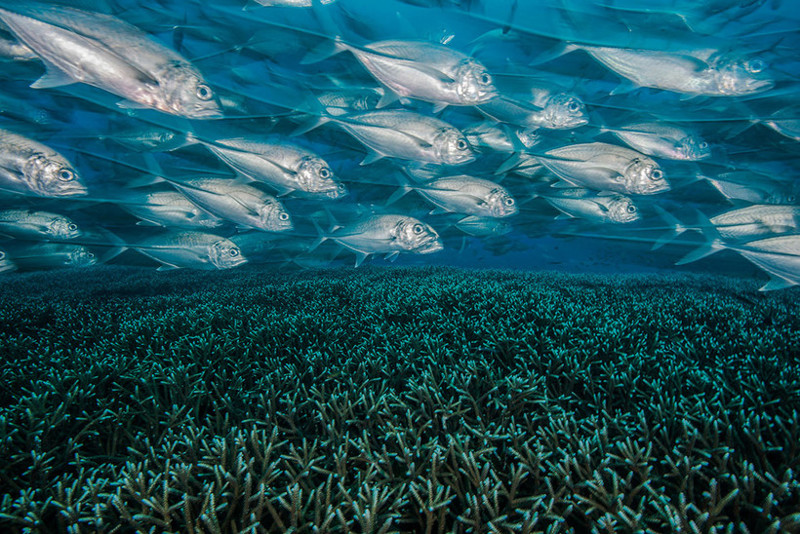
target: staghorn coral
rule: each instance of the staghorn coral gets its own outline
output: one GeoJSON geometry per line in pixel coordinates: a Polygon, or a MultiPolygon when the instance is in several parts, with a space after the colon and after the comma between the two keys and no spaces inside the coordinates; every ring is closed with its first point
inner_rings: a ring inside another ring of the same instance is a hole
{"type": "Polygon", "coordinates": [[[252,268],[233,273],[151,273],[108,266],[92,273],[14,275],[0,283],[0,526],[7,532],[426,532],[651,532],[800,532],[800,328],[794,291],[764,295],[750,282],[687,276],[597,276],[433,268],[266,274],[252,268]]]}

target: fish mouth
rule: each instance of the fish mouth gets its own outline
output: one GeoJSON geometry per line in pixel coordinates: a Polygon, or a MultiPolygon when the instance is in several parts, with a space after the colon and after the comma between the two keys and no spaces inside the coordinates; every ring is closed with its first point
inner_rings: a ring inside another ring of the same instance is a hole
{"type": "Polygon", "coordinates": [[[423,245],[416,251],[420,254],[428,254],[437,252],[442,251],[444,247],[442,241],[436,238],[423,245]]]}
{"type": "Polygon", "coordinates": [[[224,118],[224,114],[221,108],[210,108],[208,109],[193,110],[192,112],[184,114],[185,118],[196,119],[220,119],[224,118]]]}
{"type": "Polygon", "coordinates": [[[774,80],[768,79],[750,79],[746,84],[746,91],[750,94],[758,92],[763,92],[769,90],[773,88],[775,84],[774,80]]]}

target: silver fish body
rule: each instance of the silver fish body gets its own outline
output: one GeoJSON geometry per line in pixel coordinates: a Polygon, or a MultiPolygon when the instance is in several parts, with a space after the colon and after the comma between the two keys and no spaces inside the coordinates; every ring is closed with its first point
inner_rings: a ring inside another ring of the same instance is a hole
{"type": "Polygon", "coordinates": [[[356,47],[342,43],[338,44],[352,52],[367,70],[381,83],[399,96],[440,104],[470,106],[491,100],[497,93],[491,76],[480,62],[462,53],[440,44],[417,41],[386,40],[372,43],[363,47],[356,47]]]}
{"type": "Polygon", "coordinates": [[[562,179],[574,185],[600,191],[612,191],[625,194],[655,194],[670,189],[663,172],[654,160],[633,150],[615,145],[598,142],[582,144],[570,145],[550,150],[541,157],[536,158],[542,165],[562,179]]]}
{"type": "Polygon", "coordinates": [[[518,208],[514,199],[505,188],[491,181],[466,175],[458,175],[436,179],[420,186],[410,186],[430,202],[443,211],[493,218],[503,218],[512,216],[518,213],[518,208]]]}
{"type": "Polygon", "coordinates": [[[98,260],[95,254],[86,247],[81,245],[62,243],[41,242],[23,245],[8,251],[14,264],[20,269],[52,269],[73,267],[78,268],[85,268],[96,264],[98,260]]]}
{"type": "Polygon", "coordinates": [[[469,163],[475,159],[474,153],[463,133],[451,125],[436,118],[404,110],[380,110],[376,111],[331,118],[347,132],[373,151],[365,160],[365,164],[381,157],[390,157],[418,162],[454,166],[469,163]]]}
{"type": "Polygon", "coordinates": [[[760,172],[744,170],[721,173],[713,177],[702,176],[726,198],[732,201],[743,201],[755,204],[795,204],[800,198],[800,184],[795,180],[780,179],[760,172]]]}
{"type": "Polygon", "coordinates": [[[761,288],[761,290],[779,289],[800,284],[800,235],[787,235],[751,241],[741,245],[730,246],[726,247],[734,250],[772,276],[773,280],[761,288]]]}
{"type": "Polygon", "coordinates": [[[369,216],[346,226],[336,229],[323,237],[332,240],[344,247],[357,253],[358,257],[357,264],[361,263],[366,256],[377,253],[395,254],[402,252],[421,254],[433,253],[442,250],[443,245],[436,231],[428,225],[413,217],[393,214],[382,214],[369,216]]]}
{"type": "Polygon", "coordinates": [[[764,71],[767,65],[757,58],[749,59],[726,55],[711,51],[677,52],[592,46],[581,45],[577,47],[583,49],[605,66],[638,86],[660,89],[690,95],[723,96],[741,96],[754,94],[771,89],[775,83],[764,71]]]}
{"type": "Polygon", "coordinates": [[[557,93],[544,97],[535,98],[529,102],[518,100],[505,96],[500,96],[484,104],[478,106],[479,111],[488,117],[498,121],[521,126],[527,128],[540,128],[560,130],[576,128],[588,124],[588,114],[582,101],[576,96],[570,93],[557,93]]]}
{"type": "Polygon", "coordinates": [[[0,249],[0,273],[11,272],[17,270],[17,266],[10,257],[4,250],[0,249]]]}
{"type": "Polygon", "coordinates": [[[81,235],[80,229],[76,223],[67,217],[59,214],[41,211],[29,210],[9,209],[0,211],[0,234],[7,234],[16,238],[37,240],[41,239],[64,240],[75,239],[81,235]]]}
{"type": "Polygon", "coordinates": [[[222,116],[219,104],[213,92],[197,69],[185,58],[154,40],[137,28],[115,17],[68,7],[54,6],[31,2],[14,6],[13,10],[0,8],[0,18],[22,42],[39,55],[48,68],[48,73],[32,85],[38,88],[52,87],[78,82],[94,86],[120,96],[137,105],[189,118],[204,119],[222,116]]]}
{"type": "Polygon", "coordinates": [[[505,128],[501,125],[495,123],[483,122],[464,128],[463,132],[471,146],[479,149],[484,148],[497,152],[513,153],[526,148],[531,148],[540,142],[541,137],[536,129],[528,128],[505,128]]]}
{"type": "Polygon", "coordinates": [[[138,194],[133,199],[130,194],[125,200],[120,202],[119,206],[127,212],[144,221],[171,229],[183,229],[206,230],[220,227],[225,223],[223,219],[214,215],[199,207],[182,194],[175,191],[156,191],[138,194]]]}
{"type": "Polygon", "coordinates": [[[643,122],[636,122],[626,124],[618,128],[609,129],[609,131],[630,147],[644,154],[673,160],[694,161],[705,159],[711,156],[711,151],[707,142],[689,130],[673,125],[663,123],[643,122]]]}
{"type": "Polygon", "coordinates": [[[45,197],[66,197],[87,195],[87,190],[80,177],[66,158],[52,149],[36,141],[6,130],[0,130],[0,188],[17,192],[21,194],[45,197]]]}
{"type": "Polygon", "coordinates": [[[177,179],[171,182],[180,192],[201,208],[213,214],[236,224],[271,232],[290,231],[293,227],[291,219],[281,203],[274,197],[255,187],[226,178],[206,177],[177,179]]]}
{"type": "Polygon", "coordinates": [[[247,262],[237,245],[228,239],[209,233],[191,231],[173,232],[152,237],[130,246],[145,255],[165,265],[160,270],[175,268],[190,268],[206,270],[218,270],[234,268],[247,262]]]}
{"type": "Polygon", "coordinates": [[[713,224],[720,237],[726,240],[737,240],[750,239],[762,236],[800,231],[800,206],[774,205],[762,205],[749,206],[744,208],[730,210],[709,219],[710,223],[713,224]]]}
{"type": "Polygon", "coordinates": [[[218,139],[202,143],[210,150],[233,169],[249,178],[269,184],[281,194],[298,191],[330,199],[341,198],[347,194],[347,188],[336,179],[333,172],[325,160],[309,150],[276,137],[268,137],[261,139],[240,137],[236,138],[218,139]]]}
{"type": "Polygon", "coordinates": [[[582,188],[568,188],[556,190],[552,193],[538,195],[565,215],[569,217],[586,219],[596,223],[607,223],[624,224],[634,222],[640,218],[638,210],[634,203],[627,197],[618,193],[598,192],[582,188]]]}

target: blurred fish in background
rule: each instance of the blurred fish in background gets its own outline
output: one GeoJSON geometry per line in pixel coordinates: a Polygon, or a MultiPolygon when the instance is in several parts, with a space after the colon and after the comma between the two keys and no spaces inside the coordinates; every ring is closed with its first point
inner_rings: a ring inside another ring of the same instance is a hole
{"type": "Polygon", "coordinates": [[[551,267],[612,272],[688,269],[768,278],[764,290],[800,284],[799,173],[800,145],[800,13],[785,1],[591,0],[389,0],[379,3],[363,0],[158,0],[144,4],[126,0],[0,2],[0,269],[1,273],[113,263],[173,268],[226,269],[249,263],[295,268],[345,265],[389,261],[538,269],[551,267]]]}

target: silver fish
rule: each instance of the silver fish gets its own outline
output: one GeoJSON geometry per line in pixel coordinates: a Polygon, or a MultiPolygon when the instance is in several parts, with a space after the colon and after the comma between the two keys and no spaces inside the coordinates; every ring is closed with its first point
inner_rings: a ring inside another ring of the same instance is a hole
{"type": "Polygon", "coordinates": [[[463,132],[471,146],[478,149],[486,148],[492,151],[511,153],[533,147],[541,141],[541,136],[536,128],[506,128],[502,125],[485,121],[465,128],[463,132]]]}
{"type": "Polygon", "coordinates": [[[14,6],[13,10],[0,8],[0,18],[22,42],[39,55],[47,67],[47,73],[33,84],[33,88],[48,88],[79,82],[94,86],[127,99],[133,106],[150,108],[176,115],[197,119],[207,119],[221,116],[219,104],[213,91],[196,68],[179,54],[160,44],[134,26],[112,16],[66,7],[28,2],[14,6]]]}
{"type": "Polygon", "coordinates": [[[596,223],[611,223],[622,224],[634,222],[640,218],[638,210],[630,198],[617,193],[605,192],[597,192],[582,188],[565,188],[549,193],[537,195],[568,217],[586,219],[596,223]]]}
{"type": "Polygon", "coordinates": [[[283,195],[296,191],[331,199],[341,198],[347,194],[347,188],[338,181],[328,164],[315,153],[277,137],[249,138],[240,137],[236,138],[216,139],[212,141],[199,140],[200,142],[236,171],[252,179],[266,183],[283,195]]]}
{"type": "Polygon", "coordinates": [[[255,187],[226,178],[206,177],[184,178],[178,180],[169,180],[172,185],[199,207],[213,214],[242,226],[273,232],[289,231],[294,227],[289,215],[277,199],[255,187]]]}
{"type": "Polygon", "coordinates": [[[413,217],[393,214],[370,215],[344,227],[334,226],[329,233],[322,232],[316,244],[329,239],[354,252],[357,257],[355,266],[359,266],[370,254],[385,253],[389,257],[394,257],[401,252],[409,252],[419,254],[425,254],[437,252],[443,249],[443,245],[436,231],[428,225],[413,217]]]}
{"type": "Polygon", "coordinates": [[[0,273],[9,272],[16,270],[17,268],[16,264],[12,261],[8,254],[4,250],[0,250],[0,273]]]}
{"type": "Polygon", "coordinates": [[[317,97],[329,115],[343,115],[349,113],[373,110],[377,108],[383,95],[383,89],[378,89],[365,88],[347,90],[327,91],[321,94],[317,97]]]}
{"type": "Polygon", "coordinates": [[[45,197],[66,197],[87,195],[87,190],[80,177],[67,159],[52,149],[36,141],[5,130],[0,130],[0,188],[24,194],[45,197]]]}
{"type": "Polygon", "coordinates": [[[615,145],[597,142],[593,143],[571,145],[553,149],[536,158],[542,165],[562,179],[574,185],[601,191],[612,191],[625,194],[656,194],[670,189],[663,172],[654,160],[633,150],[615,145]]]}
{"type": "Polygon", "coordinates": [[[475,159],[474,153],[463,133],[451,125],[436,118],[404,110],[380,110],[337,117],[329,117],[322,119],[333,121],[371,150],[362,163],[366,165],[384,157],[390,157],[418,162],[455,166],[469,163],[475,159]]]}
{"type": "Polygon", "coordinates": [[[771,281],[761,287],[761,291],[781,289],[800,284],[800,235],[789,235],[765,238],[742,243],[727,243],[716,234],[706,231],[708,239],[706,244],[678,261],[676,265],[683,265],[700,259],[725,249],[730,249],[740,254],[771,276],[771,281]]]}
{"type": "Polygon", "coordinates": [[[389,199],[390,203],[412,189],[416,191],[443,212],[451,212],[493,218],[503,218],[513,216],[519,212],[515,200],[504,187],[491,181],[466,175],[455,175],[436,179],[421,185],[406,184],[389,199]]]}
{"type": "Polygon", "coordinates": [[[175,191],[153,191],[139,194],[130,193],[123,199],[117,202],[120,207],[144,222],[173,229],[191,229],[198,230],[218,228],[224,224],[224,220],[200,208],[180,193],[175,191]]]}
{"type": "Polygon", "coordinates": [[[207,270],[228,269],[244,264],[248,261],[242,254],[238,246],[226,238],[207,233],[190,231],[182,231],[163,234],[146,239],[139,243],[128,246],[163,264],[158,270],[167,270],[179,268],[190,268],[207,270]]]}
{"type": "Polygon", "coordinates": [[[40,242],[15,247],[7,250],[14,264],[20,269],[50,269],[74,267],[79,268],[85,268],[96,264],[98,260],[95,254],[86,247],[82,245],[59,243],[40,242]]]}
{"type": "Polygon", "coordinates": [[[453,225],[466,234],[476,237],[488,237],[504,235],[510,233],[512,229],[511,225],[506,221],[502,219],[488,218],[483,218],[475,216],[469,216],[461,219],[453,225]]]}
{"type": "Polygon", "coordinates": [[[753,205],[743,208],[731,210],[710,218],[709,222],[714,226],[718,234],[725,240],[739,240],[774,234],[797,232],[800,228],[800,207],[783,205],[753,205]]]}
{"type": "Polygon", "coordinates": [[[477,106],[478,110],[488,117],[498,121],[521,126],[527,128],[542,128],[559,130],[576,128],[588,124],[588,114],[584,104],[577,96],[570,93],[557,93],[549,96],[536,98],[529,102],[515,99],[505,96],[500,96],[487,103],[477,106]]]}
{"type": "Polygon", "coordinates": [[[708,143],[693,132],[675,125],[655,122],[632,122],[616,128],[604,128],[632,148],[644,154],[673,160],[694,161],[705,159],[711,156],[711,151],[708,143]]]}
{"type": "Polygon", "coordinates": [[[17,238],[65,240],[74,239],[81,235],[81,231],[77,224],[67,217],[59,214],[41,211],[29,210],[9,209],[0,211],[0,234],[6,234],[17,238]]]}
{"type": "Polygon", "coordinates": [[[485,67],[477,60],[441,44],[417,41],[388,40],[371,43],[362,48],[336,40],[332,49],[326,44],[322,45],[328,49],[322,53],[313,51],[302,62],[311,63],[348,49],[376,79],[388,89],[379,107],[391,101],[392,97],[407,97],[437,104],[437,110],[447,105],[470,106],[491,100],[497,93],[491,76],[485,67]]]}
{"type": "Polygon", "coordinates": [[[723,96],[741,96],[754,94],[768,90],[774,86],[774,80],[766,73],[767,65],[761,59],[724,54],[714,50],[679,51],[671,52],[651,50],[577,45],[572,44],[567,49],[583,49],[606,67],[640,87],[650,87],[690,95],[723,96]]]}
{"type": "Polygon", "coordinates": [[[761,172],[745,170],[721,173],[713,177],[701,175],[700,178],[704,178],[726,198],[732,201],[742,201],[755,204],[795,204],[800,196],[800,182],[793,180],[779,179],[761,172]]]}
{"type": "Polygon", "coordinates": [[[38,59],[38,55],[28,47],[18,42],[0,39],[0,57],[8,58],[8,59],[16,61],[30,61],[38,59]]]}
{"type": "Polygon", "coordinates": [[[789,107],[781,109],[774,113],[772,117],[762,122],[775,131],[784,136],[795,141],[800,141],[800,112],[800,106],[789,106],[789,107]]]}

